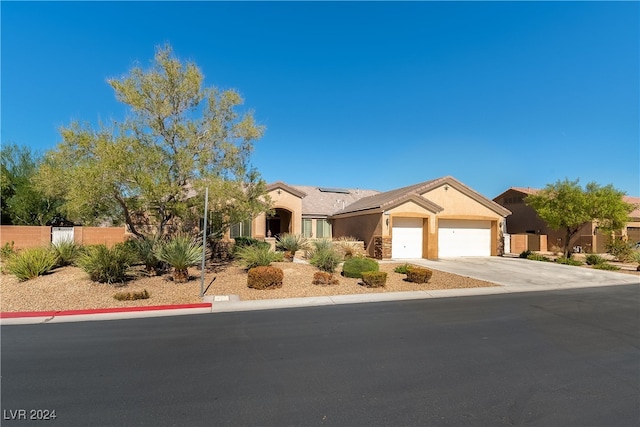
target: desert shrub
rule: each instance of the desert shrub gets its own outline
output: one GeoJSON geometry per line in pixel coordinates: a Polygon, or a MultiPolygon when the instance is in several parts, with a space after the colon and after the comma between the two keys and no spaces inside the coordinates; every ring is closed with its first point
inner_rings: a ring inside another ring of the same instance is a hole
{"type": "Polygon", "coordinates": [[[377,261],[372,259],[368,258],[357,257],[346,260],[343,265],[343,269],[342,273],[345,277],[356,278],[362,278],[362,272],[367,271],[379,271],[379,265],[377,261]]]}
{"type": "Polygon", "coordinates": [[[620,267],[610,264],[606,262],[602,262],[597,264],[592,265],[592,268],[597,269],[603,270],[616,271],[620,270],[620,267]]]}
{"type": "Polygon", "coordinates": [[[86,247],[76,260],[77,265],[89,274],[91,280],[103,283],[110,283],[123,282],[127,279],[127,275],[130,267],[136,260],[135,255],[128,247],[121,243],[119,243],[110,248],[104,245],[94,245],[86,247]]]}
{"type": "Polygon", "coordinates": [[[19,281],[25,281],[45,274],[55,267],[57,258],[53,252],[47,248],[27,248],[9,257],[6,261],[5,270],[11,274],[15,275],[19,281]]]}
{"type": "Polygon", "coordinates": [[[367,287],[373,288],[384,287],[386,283],[387,276],[387,272],[373,271],[366,271],[361,273],[362,277],[362,280],[367,287]]]}
{"type": "Polygon", "coordinates": [[[233,248],[233,256],[235,257],[242,248],[252,246],[256,246],[265,248],[269,248],[271,247],[269,243],[264,241],[260,241],[256,239],[248,237],[234,237],[235,242],[233,248]]]}
{"type": "Polygon", "coordinates": [[[413,267],[409,264],[407,263],[396,267],[394,270],[394,272],[401,274],[407,274],[407,271],[413,267]]]}
{"type": "Polygon", "coordinates": [[[335,249],[332,242],[326,239],[312,241],[312,248],[307,253],[307,258],[309,259],[309,263],[322,271],[333,273],[336,269],[342,260],[340,253],[335,249]]]}
{"type": "Polygon", "coordinates": [[[522,251],[519,255],[519,258],[527,258],[533,253],[529,250],[524,250],[526,251],[522,251]]]}
{"type": "Polygon", "coordinates": [[[431,278],[433,273],[430,269],[419,267],[412,267],[407,270],[407,281],[415,283],[427,283],[431,278]]]}
{"type": "Polygon", "coordinates": [[[334,241],[334,245],[343,258],[343,259],[347,259],[355,257],[362,257],[366,256],[366,252],[363,247],[362,243],[357,240],[355,237],[341,237],[334,241]]]}
{"type": "Polygon", "coordinates": [[[81,245],[76,244],[73,240],[64,240],[62,241],[51,245],[50,250],[56,255],[57,259],[56,264],[61,267],[64,266],[73,265],[83,249],[81,245]]]}
{"type": "Polygon", "coordinates": [[[606,262],[606,260],[600,256],[596,254],[587,254],[585,258],[586,264],[591,265],[596,265],[601,264],[606,262]]]}
{"type": "Polygon", "coordinates": [[[192,237],[184,234],[179,234],[171,238],[167,241],[159,244],[155,247],[153,253],[157,259],[170,265],[173,269],[173,277],[174,281],[181,283],[187,282],[189,278],[188,271],[188,267],[195,265],[202,261],[203,251],[202,244],[192,237]]]}
{"type": "Polygon", "coordinates": [[[312,284],[317,285],[339,285],[339,280],[331,273],[326,272],[322,271],[318,271],[314,273],[312,284]]]}
{"type": "Polygon", "coordinates": [[[150,298],[149,292],[145,289],[139,292],[132,291],[134,292],[118,292],[113,296],[115,300],[124,301],[130,301],[142,299],[146,299],[150,298]]]}
{"type": "Polygon", "coordinates": [[[540,254],[535,253],[531,253],[531,254],[527,256],[527,259],[537,261],[543,261],[548,262],[552,261],[551,258],[545,256],[540,254]]]}
{"type": "Polygon", "coordinates": [[[308,248],[305,252],[305,257],[310,260],[316,252],[321,251],[326,251],[331,249],[335,249],[334,245],[332,241],[328,239],[320,239],[316,240],[312,240],[308,248]]]}
{"type": "Polygon", "coordinates": [[[611,239],[605,247],[608,253],[615,257],[618,261],[622,262],[626,262],[631,260],[633,249],[632,244],[624,240],[620,239],[611,239]]]}
{"type": "Polygon", "coordinates": [[[556,263],[562,264],[576,266],[580,266],[584,263],[578,260],[567,257],[561,256],[563,257],[559,257],[556,259],[556,263]]]}
{"type": "Polygon", "coordinates": [[[142,238],[131,239],[125,242],[126,245],[130,247],[137,257],[137,262],[144,264],[145,270],[149,273],[156,273],[162,270],[162,262],[157,257],[155,251],[158,247],[160,243],[159,239],[154,236],[146,236],[142,238]]]}
{"type": "Polygon", "coordinates": [[[277,237],[276,248],[285,252],[289,252],[293,255],[298,251],[307,249],[308,243],[307,239],[301,235],[285,233],[277,237]]]}
{"type": "Polygon", "coordinates": [[[261,266],[268,266],[273,262],[279,262],[283,260],[283,253],[272,251],[269,245],[266,246],[262,245],[250,245],[240,248],[236,254],[236,256],[244,266],[246,269],[250,269],[261,266]]]}
{"type": "Polygon", "coordinates": [[[631,257],[632,261],[638,264],[637,269],[639,272],[640,270],[640,251],[638,250],[634,250],[631,255],[631,257]]]}
{"type": "Polygon", "coordinates": [[[261,290],[278,288],[282,286],[284,275],[282,269],[276,267],[266,266],[258,266],[253,268],[249,269],[248,274],[247,284],[249,288],[257,289],[261,290]]]}
{"type": "Polygon", "coordinates": [[[1,260],[5,260],[16,253],[14,249],[14,242],[12,241],[10,242],[6,242],[0,249],[0,258],[1,260]]]}

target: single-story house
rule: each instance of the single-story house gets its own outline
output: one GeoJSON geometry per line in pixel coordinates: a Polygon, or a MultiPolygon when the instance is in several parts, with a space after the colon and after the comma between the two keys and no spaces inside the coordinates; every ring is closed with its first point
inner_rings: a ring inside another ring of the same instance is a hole
{"type": "Polygon", "coordinates": [[[355,189],[327,188],[291,185],[279,182],[268,185],[268,193],[274,204],[274,214],[269,216],[262,214],[250,221],[234,225],[228,234],[229,238],[244,236],[259,239],[271,239],[281,233],[299,234],[311,238],[334,238],[350,236],[363,241],[368,255],[379,259],[418,258],[436,259],[440,257],[465,256],[489,256],[501,254],[503,249],[502,232],[506,216],[511,213],[508,209],[489,199],[452,177],[448,176],[385,192],[355,189]]]}
{"type": "MultiPolygon", "coordinates": [[[[494,201],[512,212],[506,223],[506,232],[511,235],[524,234],[546,236],[546,244],[542,244],[538,251],[553,251],[563,247],[563,242],[566,237],[564,230],[553,230],[539,217],[534,209],[527,205],[524,200],[528,195],[535,194],[541,190],[532,188],[512,187],[493,199],[494,201]]],[[[596,222],[586,222],[570,240],[569,247],[579,247],[582,251],[590,253],[606,253],[606,245],[612,236],[599,230],[596,222]]],[[[628,222],[624,228],[620,231],[620,235],[625,236],[629,241],[636,242],[640,241],[640,198],[624,196],[624,201],[635,206],[634,210],[630,213],[628,222]]]]}

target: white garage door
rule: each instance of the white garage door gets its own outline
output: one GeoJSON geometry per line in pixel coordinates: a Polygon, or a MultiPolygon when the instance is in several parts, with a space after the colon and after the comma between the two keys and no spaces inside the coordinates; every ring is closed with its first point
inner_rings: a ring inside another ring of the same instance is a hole
{"type": "Polygon", "coordinates": [[[439,220],[438,237],[438,257],[445,257],[470,256],[490,256],[491,252],[491,221],[469,220],[439,220]]]}
{"type": "Polygon", "coordinates": [[[398,218],[394,217],[392,227],[392,258],[422,258],[422,226],[423,222],[422,218],[398,218]]]}

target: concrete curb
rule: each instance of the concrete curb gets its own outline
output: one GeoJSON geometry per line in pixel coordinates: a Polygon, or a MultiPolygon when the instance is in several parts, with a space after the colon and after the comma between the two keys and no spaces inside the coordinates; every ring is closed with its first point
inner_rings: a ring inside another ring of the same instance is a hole
{"type": "Polygon", "coordinates": [[[182,315],[212,313],[212,305],[209,301],[204,303],[152,306],[115,308],[51,311],[29,312],[4,312],[0,313],[0,325],[30,324],[75,322],[82,321],[93,321],[156,317],[182,315]]]}

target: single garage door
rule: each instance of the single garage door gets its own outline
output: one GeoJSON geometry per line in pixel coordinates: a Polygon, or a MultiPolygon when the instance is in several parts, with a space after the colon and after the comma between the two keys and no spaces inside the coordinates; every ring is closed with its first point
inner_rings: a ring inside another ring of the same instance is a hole
{"type": "Polygon", "coordinates": [[[478,220],[439,220],[438,235],[438,257],[475,256],[490,256],[491,252],[491,222],[478,220]]]}
{"type": "Polygon", "coordinates": [[[423,222],[422,218],[412,218],[394,217],[392,225],[392,258],[422,258],[422,241],[423,229],[422,231],[423,222]]]}

